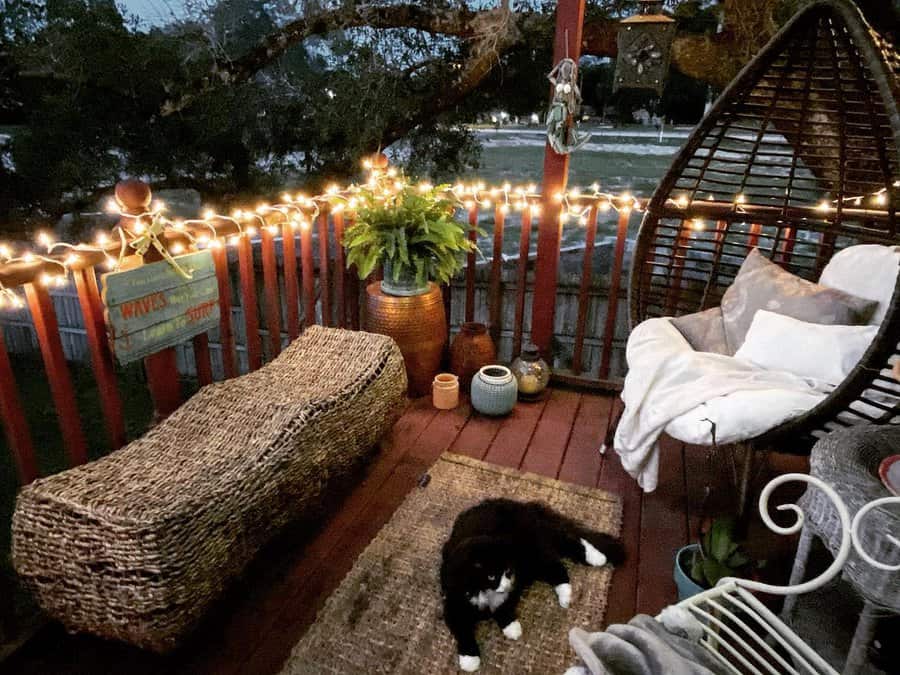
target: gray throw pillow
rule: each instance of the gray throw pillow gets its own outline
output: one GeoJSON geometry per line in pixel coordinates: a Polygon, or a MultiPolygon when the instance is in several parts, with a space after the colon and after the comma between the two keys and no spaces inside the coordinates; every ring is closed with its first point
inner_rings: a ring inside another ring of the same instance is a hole
{"type": "Polygon", "coordinates": [[[729,354],[733,355],[742,344],[757,311],[763,309],[807,322],[834,325],[859,325],[867,322],[877,303],[844,292],[807,281],[783,269],[763,256],[758,250],[754,249],[746,258],[735,279],[722,298],[721,306],[726,340],[729,354]]]}
{"type": "Polygon", "coordinates": [[[671,319],[671,322],[696,352],[710,352],[723,355],[729,355],[721,307],[714,307],[703,311],[685,315],[671,319]]]}

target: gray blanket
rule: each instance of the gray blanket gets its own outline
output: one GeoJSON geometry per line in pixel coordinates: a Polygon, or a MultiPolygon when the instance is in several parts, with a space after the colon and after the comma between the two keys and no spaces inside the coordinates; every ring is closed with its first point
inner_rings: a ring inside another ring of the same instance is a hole
{"type": "Polygon", "coordinates": [[[589,633],[581,628],[572,628],[569,634],[570,643],[582,661],[584,666],[570,669],[566,675],[581,673],[592,675],[721,675],[729,672],[696,640],[697,634],[690,638],[671,632],[659,621],[647,615],[637,615],[626,624],[616,624],[609,626],[605,632],[589,633]]]}

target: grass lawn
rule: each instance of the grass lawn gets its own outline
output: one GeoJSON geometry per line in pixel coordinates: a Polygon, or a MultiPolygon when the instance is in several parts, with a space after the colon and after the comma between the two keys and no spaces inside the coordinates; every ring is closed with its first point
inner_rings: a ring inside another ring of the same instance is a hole
{"type": "MultiPolygon", "coordinates": [[[[617,194],[627,191],[644,201],[650,197],[689,133],[687,129],[665,130],[663,140],[659,141],[658,132],[650,127],[615,128],[584,128],[593,135],[586,146],[570,155],[569,186],[587,190],[596,181],[602,190],[617,194]]],[[[543,169],[545,138],[543,129],[527,128],[479,129],[476,134],[483,145],[480,168],[458,178],[464,182],[481,180],[490,185],[499,185],[505,182],[518,186],[533,183],[540,186],[543,169]]],[[[504,240],[504,255],[517,254],[520,228],[517,215],[508,217],[504,240]]],[[[493,214],[484,209],[480,215],[480,225],[489,235],[480,239],[479,246],[484,254],[490,255],[493,214]]],[[[571,219],[563,228],[563,246],[576,245],[583,241],[583,228],[571,219]]],[[[616,213],[609,212],[598,216],[598,233],[600,237],[615,235],[616,213]]],[[[632,216],[629,236],[634,236],[640,221],[640,217],[632,216]]],[[[533,236],[532,251],[536,240],[533,236]]]]}

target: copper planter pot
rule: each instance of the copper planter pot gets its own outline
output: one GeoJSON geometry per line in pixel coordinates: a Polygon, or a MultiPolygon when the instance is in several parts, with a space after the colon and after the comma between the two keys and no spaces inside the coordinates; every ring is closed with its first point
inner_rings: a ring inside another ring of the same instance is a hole
{"type": "Polygon", "coordinates": [[[458,375],[461,389],[466,392],[469,388],[473,377],[483,366],[495,363],[497,358],[496,348],[484,324],[473,322],[467,322],[462,324],[460,331],[455,337],[451,344],[450,351],[450,360],[451,372],[458,375]]]}
{"type": "Polygon", "coordinates": [[[434,376],[439,372],[444,349],[449,336],[441,290],[436,284],[430,282],[428,291],[421,295],[406,297],[386,295],[377,281],[367,286],[366,315],[366,331],[387,335],[396,341],[404,357],[411,396],[422,396],[430,393],[434,376]]]}

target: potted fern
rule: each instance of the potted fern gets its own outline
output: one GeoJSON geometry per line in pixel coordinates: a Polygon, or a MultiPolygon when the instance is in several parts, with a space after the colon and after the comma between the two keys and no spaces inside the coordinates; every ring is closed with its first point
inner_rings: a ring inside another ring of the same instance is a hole
{"type": "Polygon", "coordinates": [[[468,239],[468,228],[455,219],[456,199],[446,186],[410,185],[400,180],[374,180],[357,190],[355,197],[355,223],[345,232],[344,243],[347,254],[347,264],[356,266],[360,278],[367,278],[379,265],[383,267],[382,290],[389,295],[405,297],[426,294],[429,289],[429,282],[447,283],[463,267],[465,254],[476,250],[475,243],[468,239]]]}
{"type": "Polygon", "coordinates": [[[353,211],[353,224],[347,228],[343,240],[348,266],[355,266],[360,279],[365,279],[381,265],[383,272],[383,281],[369,284],[366,290],[366,331],[389,335],[397,342],[405,360],[410,393],[415,396],[430,393],[433,380],[439,369],[448,337],[448,330],[439,283],[448,283],[464,264],[466,254],[477,251],[476,244],[468,238],[469,227],[457,221],[455,215],[458,204],[454,194],[446,186],[412,185],[382,169],[375,169],[369,181],[363,186],[355,188],[343,203],[353,211]]]}

